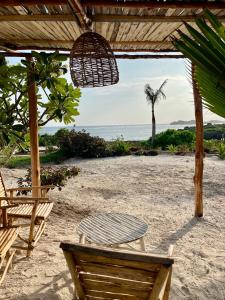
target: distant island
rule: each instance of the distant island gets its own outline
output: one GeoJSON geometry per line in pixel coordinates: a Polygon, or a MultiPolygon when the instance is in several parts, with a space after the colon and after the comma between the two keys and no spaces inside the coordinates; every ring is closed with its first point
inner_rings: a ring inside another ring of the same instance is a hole
{"type": "MultiPolygon", "coordinates": [[[[169,124],[172,125],[195,125],[195,120],[191,120],[187,121],[183,120],[177,120],[179,121],[174,121],[169,124]]],[[[215,120],[211,120],[203,123],[205,123],[205,124],[209,123],[214,124],[220,124],[224,123],[223,121],[215,120]]]]}

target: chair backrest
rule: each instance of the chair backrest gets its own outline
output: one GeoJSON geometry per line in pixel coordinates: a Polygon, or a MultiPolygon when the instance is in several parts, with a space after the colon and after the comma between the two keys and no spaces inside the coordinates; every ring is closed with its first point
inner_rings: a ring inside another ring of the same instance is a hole
{"type": "MultiPolygon", "coordinates": [[[[0,197],[7,197],[6,189],[5,187],[3,178],[1,172],[0,173],[0,197]]],[[[4,200],[2,202],[0,199],[0,207],[3,205],[7,205],[8,203],[8,202],[4,200]]]]}
{"type": "Polygon", "coordinates": [[[77,299],[94,299],[95,297],[103,299],[139,299],[143,300],[168,299],[172,269],[173,259],[166,256],[158,256],[142,253],[117,250],[111,250],[78,244],[61,243],[60,246],[63,250],[71,274],[75,285],[77,299]]]}

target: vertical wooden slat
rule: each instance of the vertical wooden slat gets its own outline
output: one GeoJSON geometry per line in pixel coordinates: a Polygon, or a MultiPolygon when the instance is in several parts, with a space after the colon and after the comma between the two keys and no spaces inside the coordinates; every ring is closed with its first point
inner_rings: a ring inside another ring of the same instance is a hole
{"type": "MultiPolygon", "coordinates": [[[[38,134],[37,103],[37,99],[34,79],[32,75],[34,69],[34,65],[33,61],[31,57],[26,57],[27,61],[30,62],[31,67],[29,71],[28,72],[28,87],[29,109],[29,119],[30,135],[31,155],[32,183],[32,187],[35,186],[40,186],[40,164],[39,151],[38,134]]],[[[32,189],[32,196],[35,197],[39,197],[39,189],[32,189]]]]}
{"type": "Polygon", "coordinates": [[[203,120],[202,101],[201,96],[198,89],[197,84],[194,78],[194,66],[192,63],[192,71],[193,91],[195,108],[196,130],[196,139],[195,162],[195,173],[194,177],[195,191],[195,216],[198,217],[202,217],[203,215],[203,169],[204,147],[203,148],[204,133],[203,120]]]}

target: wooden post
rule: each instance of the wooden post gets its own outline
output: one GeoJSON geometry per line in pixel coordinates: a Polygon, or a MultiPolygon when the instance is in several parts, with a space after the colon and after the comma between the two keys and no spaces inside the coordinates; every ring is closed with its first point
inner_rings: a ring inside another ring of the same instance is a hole
{"type": "Polygon", "coordinates": [[[195,162],[195,173],[194,177],[195,193],[195,216],[198,217],[202,217],[203,215],[203,167],[204,149],[203,145],[204,133],[203,120],[202,101],[201,96],[198,89],[197,84],[194,77],[194,66],[192,63],[192,71],[193,91],[195,108],[196,130],[196,139],[195,162]]]}
{"type": "MultiPolygon", "coordinates": [[[[31,157],[31,169],[32,183],[32,187],[36,187],[41,185],[40,182],[40,164],[39,151],[38,134],[37,103],[37,99],[35,86],[35,82],[32,74],[34,69],[34,65],[33,61],[31,57],[29,57],[25,58],[31,63],[31,67],[29,71],[28,72],[28,87],[29,109],[29,119],[30,135],[31,157]]],[[[32,192],[32,196],[35,197],[39,197],[39,195],[40,189],[33,189],[32,192]]]]}

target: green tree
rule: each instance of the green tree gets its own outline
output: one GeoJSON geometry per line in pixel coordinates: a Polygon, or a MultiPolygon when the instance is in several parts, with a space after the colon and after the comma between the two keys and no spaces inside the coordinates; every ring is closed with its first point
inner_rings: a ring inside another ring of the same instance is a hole
{"type": "Polygon", "coordinates": [[[66,80],[63,76],[67,73],[67,67],[64,63],[67,58],[57,52],[51,54],[32,52],[34,59],[34,63],[23,59],[18,65],[9,65],[4,57],[0,57],[0,146],[17,143],[22,144],[29,139],[27,136],[29,128],[28,93],[27,73],[31,68],[31,62],[33,65],[33,71],[31,75],[35,81],[36,85],[36,90],[38,101],[38,123],[40,127],[46,125],[49,121],[53,120],[57,122],[63,122],[67,124],[75,121],[74,117],[79,114],[78,110],[79,100],[81,93],[79,89],[73,87],[72,84],[68,84],[66,80]]]}
{"type": "Polygon", "coordinates": [[[161,85],[159,89],[155,90],[153,90],[149,84],[146,84],[145,87],[145,91],[147,102],[147,103],[151,105],[152,119],[152,138],[151,136],[152,146],[154,143],[155,136],[156,132],[156,128],[155,111],[155,104],[158,103],[161,98],[166,99],[166,95],[164,94],[163,89],[167,82],[167,80],[165,80],[161,85]]]}
{"type": "Polygon", "coordinates": [[[214,113],[222,117],[225,117],[225,46],[225,26],[208,10],[204,10],[204,18],[200,18],[196,20],[196,24],[194,27],[186,23],[185,26],[188,34],[178,31],[179,35],[179,38],[174,38],[173,41],[174,46],[188,58],[190,59],[195,66],[194,71],[194,77],[198,85],[200,93],[202,97],[204,106],[214,113]],[[209,24],[206,23],[207,20],[209,24]]]}

